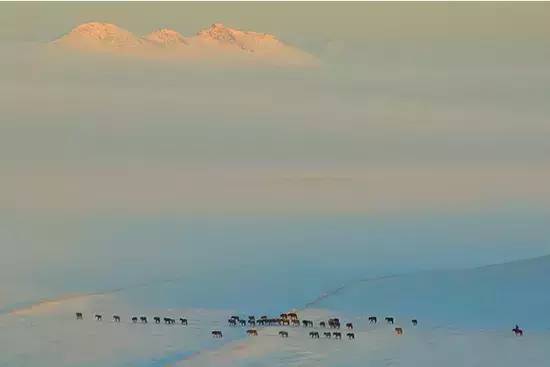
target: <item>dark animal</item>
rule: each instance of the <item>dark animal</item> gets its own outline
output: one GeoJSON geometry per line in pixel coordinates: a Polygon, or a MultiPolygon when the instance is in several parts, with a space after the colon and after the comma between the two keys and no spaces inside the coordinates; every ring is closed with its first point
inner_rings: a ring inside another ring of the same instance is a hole
{"type": "Polygon", "coordinates": [[[369,323],[373,324],[372,323],[376,324],[377,322],[377,317],[373,316],[371,316],[369,317],[368,318],[369,323]]]}
{"type": "Polygon", "coordinates": [[[143,323],[147,323],[148,321],[146,316],[140,316],[140,321],[143,323]]]}
{"type": "Polygon", "coordinates": [[[394,318],[392,317],[385,317],[385,321],[389,324],[394,324],[394,318]]]}
{"type": "Polygon", "coordinates": [[[523,330],[516,324],[514,329],[512,329],[512,330],[516,336],[523,336],[523,330]]]}
{"type": "Polygon", "coordinates": [[[252,320],[248,320],[249,327],[250,326],[256,326],[256,321],[251,319],[252,320]]]}
{"type": "Polygon", "coordinates": [[[98,314],[96,314],[95,317],[97,321],[101,321],[102,319],[102,315],[98,314]]]}
{"type": "Polygon", "coordinates": [[[157,316],[153,317],[154,321],[156,324],[160,324],[161,322],[161,318],[157,316]]]}
{"type": "Polygon", "coordinates": [[[246,320],[239,320],[241,326],[246,326],[246,320]]]}
{"type": "Polygon", "coordinates": [[[313,322],[309,320],[303,320],[302,323],[304,327],[309,327],[307,326],[313,327],[313,322]]]}
{"type": "Polygon", "coordinates": [[[247,317],[249,318],[247,319],[251,320],[255,320],[255,316],[252,315],[247,317]]]}
{"type": "Polygon", "coordinates": [[[326,338],[331,338],[331,332],[325,332],[323,333],[326,338]]]}
{"type": "Polygon", "coordinates": [[[331,328],[335,328],[339,329],[340,327],[340,323],[339,319],[329,319],[328,322],[329,327],[331,328]]]}
{"type": "Polygon", "coordinates": [[[289,318],[293,320],[297,320],[298,318],[297,314],[295,313],[289,313],[287,314],[288,318],[289,318]]]}
{"type": "Polygon", "coordinates": [[[79,320],[83,320],[83,314],[80,312],[76,312],[76,319],[79,320]]]}
{"type": "Polygon", "coordinates": [[[292,322],[292,326],[300,326],[300,323],[298,319],[292,319],[291,322],[292,322]]]}
{"type": "Polygon", "coordinates": [[[168,318],[166,317],[163,319],[165,324],[175,324],[175,320],[172,318],[168,318]]]}
{"type": "Polygon", "coordinates": [[[250,330],[247,330],[247,335],[255,336],[259,335],[258,334],[257,330],[252,329],[248,329],[250,330]]]}
{"type": "Polygon", "coordinates": [[[354,339],[355,339],[355,337],[354,333],[348,333],[346,334],[349,340],[354,339]]]}
{"type": "Polygon", "coordinates": [[[353,329],[353,324],[351,323],[347,323],[346,325],[347,329],[353,329]]]}
{"type": "Polygon", "coordinates": [[[222,332],[218,330],[215,330],[211,332],[212,336],[215,338],[221,338],[223,337],[222,332]]]}
{"type": "Polygon", "coordinates": [[[403,335],[403,329],[400,327],[396,327],[395,330],[396,335],[403,335]]]}
{"type": "Polygon", "coordinates": [[[116,315],[113,315],[113,321],[116,322],[120,322],[120,316],[116,315]]]}
{"type": "Polygon", "coordinates": [[[228,322],[230,326],[236,326],[236,320],[232,318],[231,318],[227,320],[229,321],[228,322]]]}
{"type": "Polygon", "coordinates": [[[333,332],[333,335],[335,339],[341,339],[342,337],[342,336],[341,332],[333,332]]]}
{"type": "Polygon", "coordinates": [[[235,320],[239,320],[240,319],[239,316],[231,316],[230,318],[235,320]]]}
{"type": "Polygon", "coordinates": [[[279,331],[279,335],[284,338],[288,338],[288,332],[286,331],[279,331]]]}
{"type": "Polygon", "coordinates": [[[319,332],[313,331],[309,333],[310,337],[313,338],[317,338],[318,340],[319,336],[319,332]]]}
{"type": "Polygon", "coordinates": [[[137,317],[132,317],[131,319],[133,323],[137,323],[138,319],[137,317]]]}
{"type": "Polygon", "coordinates": [[[184,325],[188,325],[188,323],[187,319],[183,318],[181,318],[179,319],[181,324],[184,325]]]}
{"type": "Polygon", "coordinates": [[[288,318],[288,314],[284,313],[282,313],[281,315],[280,313],[280,318],[282,319],[286,319],[288,318]]]}
{"type": "Polygon", "coordinates": [[[412,325],[415,326],[418,324],[418,321],[415,319],[412,320],[412,325]]]}
{"type": "Polygon", "coordinates": [[[325,328],[326,328],[326,323],[323,321],[322,320],[319,324],[320,327],[325,328]]]}

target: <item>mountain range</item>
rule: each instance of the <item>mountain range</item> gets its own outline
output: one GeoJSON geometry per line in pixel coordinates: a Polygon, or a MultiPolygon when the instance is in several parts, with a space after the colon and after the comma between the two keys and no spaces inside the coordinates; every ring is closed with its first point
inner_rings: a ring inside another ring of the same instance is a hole
{"type": "Polygon", "coordinates": [[[249,31],[244,31],[228,27],[220,23],[216,23],[192,36],[187,37],[174,30],[165,28],[156,30],[144,36],[138,36],[127,30],[110,23],[91,22],[79,25],[65,35],[50,43],[54,46],[81,52],[96,53],[106,53],[138,57],[182,61],[198,61],[259,63],[282,66],[291,66],[308,67],[318,65],[315,57],[308,53],[277,39],[274,35],[249,31]]]}

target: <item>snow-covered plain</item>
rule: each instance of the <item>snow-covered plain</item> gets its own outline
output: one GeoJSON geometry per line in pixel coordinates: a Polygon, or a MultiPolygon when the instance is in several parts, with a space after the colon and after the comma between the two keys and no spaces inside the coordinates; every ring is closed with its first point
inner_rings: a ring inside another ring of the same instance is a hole
{"type": "MultiPolygon", "coordinates": [[[[73,295],[11,310],[0,315],[0,366],[7,366],[236,366],[515,366],[519,364],[544,367],[549,356],[547,346],[550,342],[550,319],[544,311],[550,306],[550,299],[543,287],[550,278],[550,256],[535,259],[465,270],[420,273],[356,281],[330,292],[311,302],[309,307],[298,310],[300,317],[317,322],[335,316],[354,323],[356,340],[344,340],[311,339],[307,333],[312,329],[288,328],[289,338],[284,340],[278,336],[279,327],[259,328],[259,337],[246,337],[244,328],[227,328],[225,319],[239,310],[191,309],[158,308],[151,306],[139,310],[129,301],[132,289],[102,294],[73,295]],[[129,317],[140,314],[189,318],[189,326],[174,325],[132,324],[129,317]],[[404,336],[395,336],[393,326],[380,322],[371,326],[366,319],[372,313],[380,319],[387,315],[396,316],[396,325],[404,328],[404,336]],[[515,337],[510,330],[516,322],[527,329],[524,337],[515,337]],[[225,332],[222,340],[211,338],[210,333],[215,328],[225,332]],[[85,320],[76,322],[73,314],[77,311],[84,312],[85,320]],[[113,323],[110,318],[114,312],[122,317],[122,323],[113,323]],[[105,319],[100,323],[92,319],[94,313],[102,313],[105,319]],[[411,318],[419,318],[419,325],[413,328],[410,322],[411,318]]],[[[146,294],[157,286],[140,287],[140,292],[146,294]]]]}

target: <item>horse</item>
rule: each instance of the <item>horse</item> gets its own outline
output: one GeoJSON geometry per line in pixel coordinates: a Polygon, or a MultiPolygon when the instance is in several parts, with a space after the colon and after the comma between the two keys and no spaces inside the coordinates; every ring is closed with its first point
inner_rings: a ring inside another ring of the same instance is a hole
{"type": "Polygon", "coordinates": [[[319,332],[313,331],[309,333],[310,337],[313,338],[317,338],[318,340],[319,336],[319,332]]]}
{"type": "Polygon", "coordinates": [[[313,327],[313,322],[309,320],[303,320],[302,323],[304,327],[308,327],[309,326],[313,327]]]}
{"type": "Polygon", "coordinates": [[[184,325],[188,325],[188,323],[187,319],[183,318],[181,318],[179,319],[181,324],[184,325]]]}
{"type": "Polygon", "coordinates": [[[394,318],[392,317],[385,317],[385,321],[389,324],[394,324],[394,318]]]}
{"type": "Polygon", "coordinates": [[[215,338],[222,338],[223,336],[222,332],[218,330],[215,330],[211,332],[212,336],[215,338]]]}
{"type": "Polygon", "coordinates": [[[161,322],[161,318],[157,316],[153,317],[154,321],[156,324],[160,324],[161,322]]]}
{"type": "Polygon", "coordinates": [[[395,330],[396,335],[403,335],[403,329],[401,327],[397,327],[393,330],[395,330]]]}
{"type": "Polygon", "coordinates": [[[83,320],[83,314],[80,312],[76,312],[76,319],[79,320],[83,320]]]}
{"type": "Polygon", "coordinates": [[[230,318],[235,320],[239,320],[241,318],[238,316],[231,316],[230,318]]]}
{"type": "Polygon", "coordinates": [[[241,326],[246,326],[246,320],[242,319],[240,320],[239,321],[241,326]]]}
{"type": "Polygon", "coordinates": [[[346,326],[346,328],[351,330],[352,328],[353,330],[353,324],[351,323],[347,323],[346,326]]]}
{"type": "Polygon", "coordinates": [[[330,333],[332,332],[324,332],[323,334],[325,337],[330,339],[332,334],[330,333]]]}
{"type": "Polygon", "coordinates": [[[295,313],[288,313],[287,315],[290,319],[297,320],[298,318],[297,314],[295,313]]]}
{"type": "Polygon", "coordinates": [[[257,330],[252,329],[248,329],[250,330],[247,330],[247,335],[256,336],[258,336],[258,334],[257,330]]]}
{"type": "Polygon", "coordinates": [[[140,316],[140,321],[143,323],[147,323],[148,321],[146,316],[140,316]]]}
{"type": "Polygon", "coordinates": [[[300,326],[300,323],[298,319],[292,319],[292,326],[300,326]]]}
{"type": "Polygon", "coordinates": [[[280,316],[281,319],[286,319],[288,318],[288,314],[285,313],[281,313],[280,316]]]}
{"type": "Polygon", "coordinates": [[[248,320],[249,327],[250,326],[256,326],[256,321],[252,319],[248,320]]]}
{"type": "Polygon", "coordinates": [[[228,322],[230,326],[236,326],[236,320],[232,318],[231,318],[227,320],[229,321],[228,322]]]}
{"type": "Polygon", "coordinates": [[[138,319],[138,317],[135,317],[135,316],[131,318],[131,320],[133,323],[137,323],[138,319]]]}
{"type": "Polygon", "coordinates": [[[290,320],[287,318],[281,320],[281,324],[284,325],[289,326],[290,324],[290,320]]]}
{"type": "Polygon", "coordinates": [[[523,331],[517,324],[513,330],[512,328],[512,330],[516,336],[523,336],[523,331]]]}
{"type": "Polygon", "coordinates": [[[415,319],[412,320],[412,325],[415,326],[418,324],[418,321],[415,319]]]}
{"type": "Polygon", "coordinates": [[[97,321],[101,321],[102,319],[102,315],[98,314],[96,314],[95,317],[97,321]]]}
{"type": "Polygon", "coordinates": [[[165,317],[163,320],[164,320],[165,324],[175,324],[175,320],[174,319],[165,317]]]}
{"type": "Polygon", "coordinates": [[[326,328],[326,323],[324,321],[320,321],[322,322],[319,322],[319,326],[323,328],[326,328]]]}
{"type": "Polygon", "coordinates": [[[340,327],[340,323],[338,319],[329,319],[328,324],[330,328],[335,328],[339,329],[340,327]]]}
{"type": "Polygon", "coordinates": [[[113,321],[116,322],[120,322],[120,316],[116,315],[113,315],[113,321]]]}
{"type": "Polygon", "coordinates": [[[346,334],[349,340],[354,339],[355,339],[355,337],[354,333],[348,333],[346,334]]]}
{"type": "Polygon", "coordinates": [[[279,331],[279,335],[283,338],[288,338],[288,332],[286,331],[279,331]]]}
{"type": "Polygon", "coordinates": [[[376,324],[377,322],[377,317],[373,316],[369,316],[371,317],[368,317],[368,320],[370,324],[374,324],[372,323],[376,324]]]}
{"type": "Polygon", "coordinates": [[[333,335],[335,339],[341,339],[342,337],[342,336],[341,332],[333,332],[333,335]]]}

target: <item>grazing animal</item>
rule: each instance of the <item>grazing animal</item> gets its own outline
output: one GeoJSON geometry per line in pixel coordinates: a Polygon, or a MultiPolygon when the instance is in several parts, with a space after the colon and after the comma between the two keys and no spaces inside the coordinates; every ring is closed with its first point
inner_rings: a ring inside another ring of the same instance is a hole
{"type": "Polygon", "coordinates": [[[355,337],[354,333],[348,333],[346,334],[349,340],[354,339],[355,339],[355,337]]]}
{"type": "Polygon", "coordinates": [[[116,315],[113,315],[113,321],[116,322],[120,322],[120,316],[116,315]]]}
{"type": "Polygon", "coordinates": [[[76,312],[76,319],[79,320],[83,320],[83,314],[80,312],[76,312]]]}
{"type": "Polygon", "coordinates": [[[351,323],[347,323],[346,325],[347,329],[353,329],[353,324],[351,323]]]}
{"type": "Polygon", "coordinates": [[[377,317],[373,316],[371,316],[369,317],[368,318],[369,323],[373,324],[372,323],[376,324],[377,322],[377,317]]]}
{"type": "Polygon", "coordinates": [[[523,330],[516,324],[514,329],[512,329],[512,330],[516,336],[523,336],[523,330]]]}
{"type": "Polygon", "coordinates": [[[279,331],[279,335],[283,338],[288,338],[288,332],[286,331],[279,331]]]}
{"type": "Polygon", "coordinates": [[[98,314],[96,314],[95,317],[97,321],[101,321],[102,319],[102,315],[98,314]]]}
{"type": "Polygon", "coordinates": [[[138,319],[138,317],[134,317],[136,316],[132,317],[131,319],[133,323],[137,323],[138,319]]]}
{"type": "Polygon", "coordinates": [[[257,330],[252,329],[248,329],[250,330],[247,330],[247,335],[256,336],[258,336],[258,334],[257,330]]]}
{"type": "Polygon", "coordinates": [[[331,332],[325,332],[323,333],[326,338],[331,338],[331,334],[332,336],[331,332]]]}
{"type": "Polygon", "coordinates": [[[322,320],[319,324],[320,327],[325,328],[326,328],[326,323],[323,321],[322,320]]]}
{"type": "Polygon", "coordinates": [[[319,332],[313,331],[309,333],[310,337],[313,338],[317,338],[318,340],[319,336],[319,332]]]}
{"type": "Polygon", "coordinates": [[[415,326],[418,324],[418,321],[415,319],[412,320],[412,325],[415,326]]]}
{"type": "Polygon", "coordinates": [[[148,321],[146,316],[140,316],[140,321],[143,323],[147,323],[148,321]]]}
{"type": "Polygon", "coordinates": [[[389,324],[394,324],[394,318],[392,317],[385,317],[385,321],[389,324]]]}
{"type": "Polygon", "coordinates": [[[183,318],[181,318],[179,319],[181,324],[184,325],[188,325],[188,323],[187,319],[183,318]]]}
{"type": "Polygon", "coordinates": [[[396,327],[395,330],[396,335],[403,335],[403,329],[400,327],[396,327]]]}
{"type": "Polygon", "coordinates": [[[236,326],[236,320],[232,318],[231,318],[227,320],[229,321],[228,322],[230,326],[236,326]]]}
{"type": "Polygon", "coordinates": [[[164,320],[165,324],[175,324],[175,320],[174,319],[165,317],[163,320],[164,320]]]}
{"type": "Polygon", "coordinates": [[[339,319],[335,318],[336,319],[330,319],[328,320],[328,324],[330,328],[335,328],[339,329],[340,327],[340,323],[339,319]]]}
{"type": "Polygon", "coordinates": [[[223,336],[222,332],[218,330],[215,330],[211,332],[212,336],[215,338],[222,338],[223,336]]]}
{"type": "Polygon", "coordinates": [[[241,326],[246,326],[246,320],[240,319],[242,320],[239,320],[241,326]]]}
{"type": "Polygon", "coordinates": [[[335,339],[341,339],[342,337],[342,336],[341,332],[333,332],[333,335],[335,339]]]}
{"type": "Polygon", "coordinates": [[[157,316],[153,317],[154,321],[156,324],[160,324],[161,322],[161,318],[157,316]]]}

